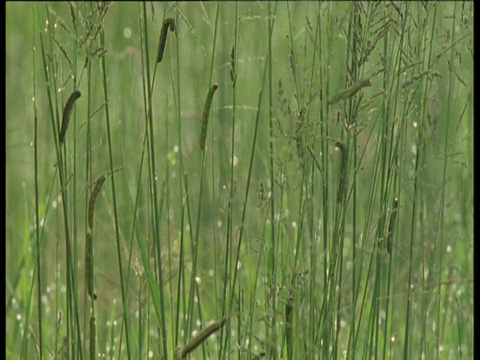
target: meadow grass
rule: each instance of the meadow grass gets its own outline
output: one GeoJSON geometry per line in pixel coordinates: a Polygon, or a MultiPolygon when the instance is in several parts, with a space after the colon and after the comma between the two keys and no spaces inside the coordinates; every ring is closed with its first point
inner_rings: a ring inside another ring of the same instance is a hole
{"type": "Polygon", "coordinates": [[[288,359],[473,358],[473,2],[355,2],[73,3],[7,3],[6,247],[6,358],[19,358],[288,359]]]}

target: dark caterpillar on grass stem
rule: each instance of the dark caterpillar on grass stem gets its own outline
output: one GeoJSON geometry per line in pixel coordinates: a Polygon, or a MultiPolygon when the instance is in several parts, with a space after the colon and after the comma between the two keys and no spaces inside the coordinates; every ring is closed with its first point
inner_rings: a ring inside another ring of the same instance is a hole
{"type": "Polygon", "coordinates": [[[91,231],[92,229],[93,231],[93,225],[94,207],[96,199],[105,180],[105,176],[103,174],[96,182],[94,187],[90,196],[88,210],[88,225],[91,231]]]}
{"type": "Polygon", "coordinates": [[[211,335],[220,329],[226,324],[227,318],[225,317],[219,321],[211,324],[207,326],[196,335],[188,344],[183,347],[177,347],[175,351],[175,360],[181,360],[186,359],[188,354],[192,352],[200,345],[211,335]]]}
{"type": "Polygon", "coordinates": [[[388,225],[387,242],[387,250],[389,254],[391,254],[393,245],[393,234],[395,226],[398,209],[398,198],[395,198],[393,202],[392,212],[391,212],[389,221],[388,225]]]}
{"type": "Polygon", "coordinates": [[[159,63],[162,61],[165,49],[167,37],[168,28],[170,28],[170,31],[176,31],[175,20],[171,18],[168,18],[164,20],[161,31],[159,41],[157,54],[157,58],[156,62],[159,63]]]}
{"type": "Polygon", "coordinates": [[[89,347],[90,359],[95,359],[96,355],[96,334],[95,317],[93,316],[91,316],[90,321],[90,342],[89,347]]]}
{"type": "Polygon", "coordinates": [[[200,147],[201,151],[205,151],[206,132],[207,132],[208,119],[212,101],[213,100],[213,96],[215,92],[218,87],[218,83],[214,83],[212,87],[210,89],[207,96],[203,113],[202,126],[201,125],[200,147]]]}
{"type": "Polygon", "coordinates": [[[59,135],[60,143],[63,143],[67,129],[71,110],[76,99],[77,99],[82,96],[81,95],[80,91],[76,90],[70,95],[70,96],[67,101],[63,112],[61,129],[59,135]]]}
{"type": "Polygon", "coordinates": [[[85,262],[85,275],[87,283],[87,292],[91,299],[97,300],[97,296],[94,291],[94,287],[93,282],[94,284],[93,263],[93,242],[91,230],[87,230],[86,239],[85,262]]]}

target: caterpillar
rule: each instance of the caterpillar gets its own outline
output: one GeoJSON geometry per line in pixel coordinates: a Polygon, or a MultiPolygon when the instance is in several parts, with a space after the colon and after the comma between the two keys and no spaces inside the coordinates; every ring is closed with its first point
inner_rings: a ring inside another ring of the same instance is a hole
{"type": "Polygon", "coordinates": [[[364,79],[356,81],[351,87],[350,87],[341,91],[330,99],[328,102],[329,106],[341,100],[345,100],[352,97],[360,90],[364,87],[368,87],[372,85],[372,83],[370,79],[364,79]]]}
{"type": "Polygon", "coordinates": [[[187,355],[197,348],[200,345],[211,335],[223,327],[227,320],[227,318],[225,317],[220,320],[220,321],[212,323],[206,327],[195,336],[185,347],[181,348],[180,347],[175,350],[175,359],[186,359],[187,355]]]}
{"type": "Polygon", "coordinates": [[[77,99],[81,96],[81,92],[77,90],[75,90],[70,96],[67,101],[63,112],[61,128],[59,135],[60,143],[63,143],[67,129],[71,110],[76,99],[77,99]]]}
{"type": "Polygon", "coordinates": [[[176,30],[175,21],[173,18],[168,18],[164,20],[161,31],[159,41],[157,53],[157,57],[156,62],[159,63],[162,61],[165,49],[167,37],[168,28],[170,28],[170,31],[174,31],[176,30]]]}
{"type": "Polygon", "coordinates": [[[93,230],[93,225],[94,207],[96,199],[105,180],[105,176],[103,174],[95,183],[95,185],[90,196],[88,208],[88,225],[90,230],[93,230]]]}
{"type": "Polygon", "coordinates": [[[293,309],[294,305],[293,294],[291,290],[289,297],[287,301],[285,315],[285,321],[286,331],[285,331],[287,342],[286,341],[287,346],[287,350],[288,358],[292,360],[293,348],[293,313],[293,309]]]}
{"type": "Polygon", "coordinates": [[[387,241],[387,250],[389,254],[391,254],[392,248],[393,238],[393,234],[396,221],[397,214],[398,208],[398,200],[396,197],[393,202],[393,208],[390,217],[388,226],[387,241]]]}
{"type": "Polygon", "coordinates": [[[348,145],[341,141],[336,141],[335,146],[341,150],[341,163],[339,177],[339,182],[337,196],[337,204],[341,205],[345,201],[347,192],[348,180],[348,145]]]}
{"type": "Polygon", "coordinates": [[[208,121],[209,114],[213,98],[213,96],[215,92],[218,87],[218,83],[214,83],[212,87],[210,89],[207,96],[203,113],[202,126],[201,125],[200,147],[201,151],[205,151],[205,146],[206,136],[208,121]]]}
{"type": "Polygon", "coordinates": [[[93,316],[91,316],[90,321],[90,342],[89,347],[90,359],[95,359],[96,357],[96,336],[95,317],[93,316]]]}
{"type": "Polygon", "coordinates": [[[96,300],[97,296],[94,291],[94,287],[93,283],[94,281],[93,266],[93,240],[91,231],[87,231],[86,238],[85,262],[85,275],[87,282],[87,290],[88,294],[92,299],[96,300]]]}

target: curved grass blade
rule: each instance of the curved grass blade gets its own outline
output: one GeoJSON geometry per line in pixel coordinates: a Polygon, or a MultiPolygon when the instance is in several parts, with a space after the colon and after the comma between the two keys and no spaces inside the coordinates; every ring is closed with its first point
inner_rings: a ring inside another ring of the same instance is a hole
{"type": "Polygon", "coordinates": [[[213,96],[215,92],[218,87],[218,83],[214,83],[212,87],[210,89],[207,96],[203,113],[200,141],[200,149],[205,152],[205,146],[206,136],[208,121],[209,114],[213,98],[213,96]]]}
{"type": "Polygon", "coordinates": [[[170,28],[170,31],[175,31],[176,29],[175,20],[172,18],[168,18],[164,20],[161,31],[159,40],[156,63],[160,63],[162,61],[165,49],[167,37],[168,28],[170,28]]]}
{"type": "Polygon", "coordinates": [[[70,114],[72,108],[75,101],[76,100],[80,97],[81,97],[81,92],[77,90],[75,90],[70,96],[68,99],[63,112],[61,129],[59,135],[60,143],[63,143],[68,126],[70,114]]]}

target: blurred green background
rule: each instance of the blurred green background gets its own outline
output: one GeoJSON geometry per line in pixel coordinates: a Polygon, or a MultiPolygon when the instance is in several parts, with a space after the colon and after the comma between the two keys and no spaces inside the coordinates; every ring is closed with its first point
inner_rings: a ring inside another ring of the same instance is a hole
{"type": "MultiPolygon", "coordinates": [[[[356,161],[350,158],[349,191],[357,190],[345,213],[342,303],[332,313],[348,323],[352,316],[351,299],[358,299],[358,311],[370,311],[368,298],[378,296],[368,285],[378,270],[366,271],[373,261],[378,222],[393,196],[401,196],[392,263],[385,260],[394,275],[390,296],[396,303],[385,316],[390,319],[388,334],[391,358],[403,354],[405,326],[412,328],[409,354],[414,358],[425,355],[453,358],[472,355],[473,333],[473,3],[356,4],[345,2],[281,2],[273,5],[275,22],[270,45],[268,35],[268,2],[247,2],[233,3],[147,3],[147,18],[140,3],[111,3],[103,19],[96,18],[99,9],[89,3],[6,3],[6,250],[7,358],[20,358],[33,353],[38,338],[37,312],[40,305],[44,312],[44,332],[50,336],[66,333],[58,324],[59,313],[65,310],[65,235],[55,138],[64,105],[74,88],[83,92],[70,119],[65,150],[69,196],[69,217],[79,289],[83,289],[84,238],[88,199],[86,187],[111,169],[108,146],[110,134],[116,183],[116,210],[108,177],[95,206],[95,286],[99,295],[97,314],[98,352],[114,357],[113,343],[118,346],[123,315],[116,237],[120,237],[120,254],[133,271],[127,291],[129,314],[136,320],[141,303],[150,297],[137,238],[143,238],[156,265],[151,222],[160,224],[167,309],[164,320],[173,338],[178,275],[182,266],[191,271],[190,253],[198,220],[201,241],[198,256],[199,291],[204,317],[218,320],[226,299],[222,295],[222,285],[231,274],[224,266],[227,242],[236,247],[241,225],[245,232],[240,255],[239,288],[246,292],[243,310],[254,318],[248,346],[237,338],[250,353],[237,351],[238,357],[251,358],[262,349],[282,347],[268,343],[263,317],[284,315],[292,274],[308,272],[306,283],[295,288],[297,341],[296,358],[314,358],[316,326],[326,319],[309,320],[312,309],[322,309],[327,265],[324,242],[333,250],[334,212],[340,162],[333,141],[316,149],[326,173],[316,174],[307,187],[295,139],[300,111],[306,105],[310,120],[306,142],[321,144],[320,124],[329,123],[328,138],[346,140],[345,122],[356,120],[356,161]],[[149,54],[150,77],[155,72],[152,105],[160,218],[152,220],[152,185],[145,165],[138,181],[146,126],[145,55],[149,54]],[[362,90],[362,104],[355,110],[345,102],[325,108],[320,96],[329,98],[351,84],[351,53],[367,54],[356,75],[371,78],[373,85],[362,90]],[[38,180],[38,205],[41,218],[42,305],[36,303],[36,278],[35,176],[38,180]],[[210,113],[205,160],[198,146],[205,96],[214,82],[219,84],[210,113]],[[169,33],[163,62],[155,65],[158,38],[164,17],[178,20],[176,34],[169,33]],[[34,105],[37,109],[38,131],[37,149],[38,167],[34,167],[34,105]],[[408,282],[413,290],[412,322],[406,323],[408,282]],[[356,13],[362,26],[356,36],[350,31],[356,5],[365,10],[356,13]],[[92,33],[86,38],[89,21],[105,34],[105,46],[92,33]],[[106,127],[104,75],[100,57],[104,56],[110,128],[106,127]],[[236,45],[236,85],[231,84],[232,47],[236,45]],[[184,264],[180,262],[180,239],[185,236],[188,253],[184,264]],[[280,300],[273,305],[268,302],[270,286],[275,286],[280,300]],[[368,295],[360,300],[351,293],[355,283],[368,295]],[[259,119],[258,139],[250,161],[257,115],[259,119]],[[270,143],[274,148],[275,174],[270,173],[270,143]],[[275,202],[276,213],[271,215],[261,202],[275,202]],[[272,231],[278,235],[277,249],[268,242],[272,231]],[[273,268],[265,254],[274,251],[277,264],[273,268]],[[261,290],[249,294],[261,275],[261,290]],[[183,174],[187,175],[189,206],[187,200],[183,174]],[[46,56],[42,55],[40,36],[44,38],[46,56]],[[148,53],[141,44],[148,33],[148,53]],[[263,82],[264,68],[268,68],[267,86],[263,82]],[[136,215],[134,204],[138,189],[139,203],[136,215]],[[352,262],[358,266],[356,276],[351,273],[352,262]],[[243,208],[247,213],[245,223],[240,223],[243,208]],[[277,197],[269,199],[272,183],[277,197]],[[231,154],[233,124],[235,154],[231,154]]],[[[131,322],[134,336],[146,329],[155,355],[162,352],[148,326],[131,322]]],[[[348,324],[335,344],[341,352],[351,348],[348,324]]],[[[373,321],[356,325],[367,333],[374,327],[373,321]]],[[[148,356],[137,343],[133,358],[148,356]]],[[[48,351],[60,346],[45,337],[48,351]]],[[[155,321],[153,306],[144,311],[155,321]]],[[[81,294],[81,311],[88,308],[81,294]]],[[[237,318],[239,329],[248,320],[237,318]]],[[[310,159],[310,174],[317,171],[310,159]]],[[[372,346],[368,340],[361,348],[372,346]]]]}

